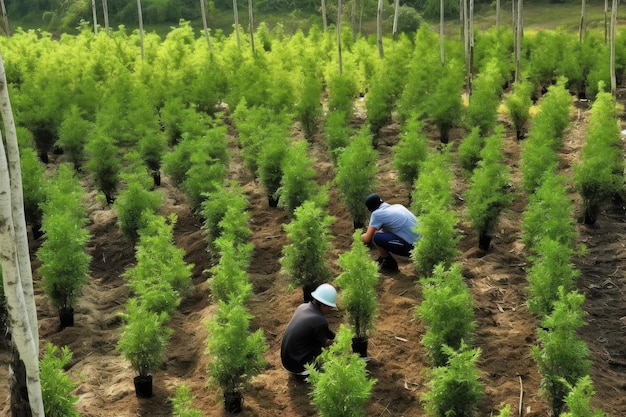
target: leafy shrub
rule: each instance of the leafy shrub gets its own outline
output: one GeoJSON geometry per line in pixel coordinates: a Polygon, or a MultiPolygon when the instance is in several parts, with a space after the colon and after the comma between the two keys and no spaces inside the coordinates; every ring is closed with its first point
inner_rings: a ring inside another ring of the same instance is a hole
{"type": "Polygon", "coordinates": [[[498,65],[497,58],[492,58],[485,66],[485,67],[475,78],[472,84],[472,93],[470,97],[467,111],[470,127],[478,126],[480,130],[480,134],[484,136],[490,134],[496,125],[498,114],[498,107],[501,100],[502,86],[504,82],[500,73],[498,65]]]}
{"type": "Polygon", "coordinates": [[[351,76],[344,74],[342,75],[336,75],[332,76],[328,83],[329,96],[328,99],[328,107],[329,111],[342,113],[350,118],[354,111],[353,99],[357,90],[355,81],[351,76]]]}
{"type": "Polygon", "coordinates": [[[66,114],[59,128],[59,138],[56,144],[62,148],[64,153],[74,165],[75,169],[79,169],[82,165],[84,158],[85,150],[85,146],[91,130],[94,128],[94,123],[84,118],[79,107],[73,104],[66,114]]]}
{"type": "Polygon", "coordinates": [[[332,160],[336,163],[339,156],[348,145],[352,134],[352,128],[347,122],[348,115],[341,111],[329,111],[327,114],[324,125],[324,130],[326,137],[326,143],[332,160]]]}
{"type": "Polygon", "coordinates": [[[207,324],[209,332],[208,345],[210,359],[207,369],[211,380],[219,385],[224,393],[239,392],[251,378],[263,370],[265,365],[264,354],[268,347],[261,329],[251,333],[248,328],[252,316],[244,306],[239,303],[227,303],[220,301],[213,317],[207,324]]]}
{"type": "Polygon", "coordinates": [[[348,320],[357,338],[364,338],[368,336],[368,332],[372,327],[378,305],[376,287],[378,280],[378,274],[377,265],[369,258],[367,246],[363,244],[360,238],[361,232],[356,230],[353,234],[353,240],[350,251],[339,255],[339,264],[343,271],[336,280],[341,290],[341,305],[346,312],[348,320]]]}
{"type": "Polygon", "coordinates": [[[304,76],[302,91],[298,102],[295,107],[296,116],[300,123],[307,139],[311,139],[318,127],[317,123],[322,114],[322,107],[320,102],[322,90],[322,82],[320,78],[313,73],[309,72],[304,76]]]}
{"type": "Polygon", "coordinates": [[[451,158],[450,148],[448,147],[441,152],[429,152],[421,167],[421,175],[418,176],[414,184],[411,201],[411,211],[419,217],[425,213],[442,208],[447,209],[451,209],[453,205],[454,201],[452,197],[452,182],[453,174],[450,168],[451,158]]]}
{"type": "Polygon", "coordinates": [[[578,338],[577,331],[584,323],[585,312],[582,308],[584,295],[574,292],[566,293],[561,287],[558,298],[554,305],[552,313],[544,318],[538,331],[539,346],[533,346],[532,355],[537,363],[542,378],[541,388],[547,397],[551,406],[553,415],[560,415],[565,403],[565,398],[570,391],[570,387],[583,377],[589,375],[591,363],[589,359],[590,353],[586,343],[578,338]]]}
{"type": "Polygon", "coordinates": [[[594,411],[591,404],[592,398],[595,394],[592,381],[590,375],[585,375],[577,381],[565,398],[566,408],[570,410],[569,412],[563,412],[560,417],[608,417],[608,415],[599,410],[594,411]]]}
{"type": "Polygon", "coordinates": [[[166,136],[158,132],[150,132],[142,137],[139,141],[139,149],[141,156],[147,167],[154,175],[160,172],[163,157],[167,150],[167,143],[166,136]]]}
{"type": "Polygon", "coordinates": [[[522,220],[522,241],[535,253],[540,253],[535,246],[547,237],[562,244],[566,247],[573,249],[575,244],[577,233],[572,215],[573,207],[565,185],[565,178],[561,175],[555,175],[551,173],[545,175],[538,189],[529,198],[522,220]]]}
{"type": "Polygon", "coordinates": [[[184,181],[182,187],[188,199],[189,204],[194,212],[198,212],[201,208],[207,194],[216,189],[224,180],[226,176],[226,166],[220,161],[214,159],[210,156],[202,149],[197,149],[190,157],[191,164],[188,170],[184,181]]]}
{"type": "Polygon", "coordinates": [[[41,207],[47,197],[45,189],[46,183],[44,175],[45,171],[45,166],[41,163],[32,147],[22,147],[20,150],[20,164],[22,175],[22,187],[24,210],[25,220],[27,224],[31,226],[34,238],[38,238],[41,234],[41,225],[43,213],[41,207]]]}
{"type": "Polygon", "coordinates": [[[490,244],[482,239],[490,240],[495,231],[501,212],[511,204],[513,196],[509,191],[510,177],[508,166],[504,164],[504,157],[501,152],[504,145],[502,134],[502,129],[498,128],[494,135],[485,139],[485,145],[480,154],[481,160],[472,176],[470,187],[464,195],[467,202],[468,214],[473,228],[479,233],[479,245],[481,249],[487,250],[490,244]]]}
{"type": "Polygon", "coordinates": [[[283,162],[281,184],[278,190],[278,195],[280,199],[278,205],[287,210],[290,215],[293,215],[295,209],[308,200],[314,200],[323,205],[327,199],[326,190],[321,188],[314,180],[315,171],[313,168],[313,160],[307,156],[308,142],[304,141],[300,141],[291,145],[283,162]]]}
{"type": "Polygon", "coordinates": [[[410,190],[411,190],[421,171],[421,166],[427,157],[429,149],[428,146],[428,139],[423,131],[421,122],[415,116],[407,120],[402,129],[399,142],[392,148],[393,154],[393,165],[398,172],[398,179],[406,184],[410,190]]]}
{"type": "Polygon", "coordinates": [[[366,367],[366,362],[361,359],[357,355],[350,353],[350,344],[353,333],[342,325],[338,332],[335,343],[328,348],[323,350],[318,359],[321,363],[321,370],[312,365],[305,366],[310,373],[308,378],[312,386],[311,401],[318,411],[321,417],[363,417],[367,415],[364,408],[370,398],[372,389],[377,380],[368,378],[366,367]]]}
{"type": "Polygon", "coordinates": [[[363,200],[371,191],[375,185],[376,177],[376,162],[378,155],[371,145],[371,135],[366,126],[361,128],[358,134],[339,157],[337,163],[337,170],[335,178],[335,182],[338,188],[341,198],[352,218],[355,226],[364,224],[369,214],[363,200]]]}
{"type": "Polygon", "coordinates": [[[126,306],[126,313],[122,315],[125,323],[121,329],[121,336],[117,344],[117,349],[121,351],[124,358],[128,361],[139,376],[148,376],[162,365],[169,340],[173,331],[165,325],[169,320],[167,313],[158,313],[142,309],[138,304],[136,299],[130,298],[126,306]]]}
{"type": "Polygon", "coordinates": [[[416,318],[424,320],[426,331],[422,338],[422,342],[434,366],[445,366],[450,358],[442,347],[449,346],[456,350],[460,348],[462,343],[471,344],[474,338],[474,333],[476,326],[473,316],[473,300],[472,295],[464,281],[459,264],[454,263],[449,269],[440,264],[434,267],[432,277],[421,279],[423,296],[424,300],[416,310],[416,318]]]}
{"type": "Polygon", "coordinates": [[[479,380],[480,373],[476,366],[481,352],[480,348],[470,349],[463,343],[458,350],[444,345],[444,354],[450,358],[447,365],[433,369],[431,379],[428,383],[430,390],[423,394],[422,399],[425,403],[424,409],[428,415],[433,417],[452,416],[469,416],[473,415],[475,408],[483,395],[483,387],[479,380]]]}
{"type": "Polygon", "coordinates": [[[569,92],[565,87],[565,78],[560,78],[556,84],[549,87],[541,102],[539,113],[535,116],[533,129],[539,125],[543,125],[540,129],[546,132],[553,149],[557,150],[562,147],[562,138],[564,133],[570,122],[570,114],[572,106],[572,98],[569,92]]]}
{"type": "Polygon", "coordinates": [[[252,244],[243,247],[235,247],[231,241],[225,242],[220,247],[220,255],[219,262],[210,269],[212,276],[209,282],[212,296],[215,301],[222,301],[230,303],[236,302],[243,303],[249,300],[253,293],[252,288],[247,271],[249,265],[253,247],[252,244]]]}
{"type": "Polygon", "coordinates": [[[86,168],[92,175],[97,187],[105,196],[108,204],[112,204],[114,200],[117,188],[121,166],[119,156],[119,151],[113,139],[102,132],[96,131],[90,138],[86,146],[86,150],[89,157],[86,168]]]}
{"type": "Polygon", "coordinates": [[[282,169],[284,161],[287,155],[290,144],[288,137],[288,132],[286,128],[277,125],[275,131],[263,140],[263,144],[260,150],[257,161],[258,167],[258,175],[261,182],[265,188],[268,196],[276,196],[281,183],[283,173],[282,169]]]}
{"type": "Polygon", "coordinates": [[[394,87],[393,80],[389,78],[385,72],[381,71],[370,84],[369,90],[366,96],[366,102],[367,118],[372,134],[376,137],[379,135],[380,129],[390,123],[392,119],[392,113],[394,102],[394,87]]]}
{"type": "Polygon", "coordinates": [[[80,415],[74,407],[78,400],[78,397],[71,394],[79,384],[71,380],[64,371],[65,366],[69,363],[72,357],[72,353],[66,345],[60,349],[51,343],[47,343],[45,347],[45,351],[44,355],[40,361],[40,377],[43,402],[45,415],[51,417],[79,417],[80,415]]]}
{"type": "Polygon", "coordinates": [[[469,134],[463,139],[458,148],[458,160],[460,165],[467,174],[471,174],[478,164],[480,160],[480,153],[482,150],[486,139],[480,133],[480,128],[476,126],[471,129],[469,134]]]}
{"type": "Polygon", "coordinates": [[[324,209],[319,207],[313,201],[306,201],[295,210],[293,219],[289,224],[283,225],[290,243],[283,247],[281,260],[282,272],[291,277],[291,285],[295,287],[300,286],[307,287],[312,290],[329,279],[332,275],[325,263],[327,253],[331,248],[329,227],[334,222],[334,218],[330,216],[324,209]]]}
{"type": "Polygon", "coordinates": [[[512,89],[512,92],[505,96],[505,104],[508,110],[509,116],[511,119],[516,132],[516,137],[518,141],[524,137],[526,126],[530,118],[529,110],[532,105],[531,95],[532,95],[533,86],[528,80],[520,80],[522,81],[515,82],[512,89]]]}
{"type": "Polygon", "coordinates": [[[575,279],[581,274],[574,266],[572,260],[574,253],[572,248],[549,237],[545,237],[532,248],[538,255],[531,257],[532,265],[528,271],[527,278],[529,282],[527,303],[529,311],[543,317],[552,312],[554,302],[558,300],[560,287],[567,293],[575,288],[575,279]]]}
{"type": "Polygon", "coordinates": [[[522,187],[524,191],[530,194],[535,192],[544,180],[544,176],[546,177],[555,175],[558,165],[558,155],[551,146],[547,137],[544,133],[533,128],[529,134],[529,138],[522,142],[522,147],[520,155],[520,168],[522,176],[522,187]]]}
{"type": "Polygon", "coordinates": [[[173,408],[173,417],[202,417],[202,413],[200,410],[192,408],[192,404],[195,397],[191,395],[189,387],[183,384],[179,384],[176,389],[175,396],[171,400],[173,408]]]}
{"type": "Polygon", "coordinates": [[[397,23],[397,31],[403,33],[412,34],[418,30],[423,20],[420,14],[413,7],[405,5],[401,5],[398,10],[397,23]]]}
{"type": "Polygon", "coordinates": [[[449,131],[460,123],[463,109],[461,94],[463,88],[462,65],[458,61],[451,59],[444,65],[440,67],[442,71],[432,71],[437,73],[436,78],[435,85],[430,88],[430,92],[425,99],[423,109],[428,120],[438,127],[440,135],[440,142],[447,145],[449,138],[449,131]]]}
{"type": "Polygon", "coordinates": [[[144,211],[154,215],[159,211],[163,203],[162,195],[155,191],[150,191],[138,182],[130,182],[119,194],[114,204],[118,217],[118,224],[122,235],[134,242],[139,238],[139,231],[145,226],[145,222],[147,218],[143,216],[144,211]]]}
{"type": "Polygon", "coordinates": [[[419,223],[417,227],[417,232],[422,235],[422,238],[416,242],[412,254],[413,263],[418,271],[424,276],[430,276],[433,272],[433,268],[440,263],[445,267],[449,267],[459,253],[457,247],[460,237],[456,226],[458,219],[454,211],[441,207],[437,210],[433,205],[433,210],[426,213],[419,217],[419,223]]]}

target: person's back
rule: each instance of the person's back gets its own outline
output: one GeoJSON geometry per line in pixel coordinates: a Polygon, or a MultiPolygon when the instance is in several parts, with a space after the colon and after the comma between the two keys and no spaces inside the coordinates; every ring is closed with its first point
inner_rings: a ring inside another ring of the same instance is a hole
{"type": "Polygon", "coordinates": [[[413,244],[419,235],[414,231],[417,224],[416,217],[404,206],[400,204],[390,204],[383,202],[376,211],[372,212],[369,224],[377,229],[381,229],[388,233],[392,233],[398,236],[408,243],[413,244]]]}

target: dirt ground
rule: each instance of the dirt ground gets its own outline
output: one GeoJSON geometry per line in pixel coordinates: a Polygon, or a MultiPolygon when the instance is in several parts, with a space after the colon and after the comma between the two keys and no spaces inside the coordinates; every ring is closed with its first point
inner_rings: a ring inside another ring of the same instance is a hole
{"type": "MultiPolygon", "coordinates": [[[[154,374],[154,398],[136,399],[132,379],[135,373],[115,348],[119,335],[119,316],[130,293],[121,274],[134,263],[134,247],[119,234],[114,209],[97,201],[95,192],[85,182],[92,238],[87,249],[92,256],[90,278],[76,309],[75,326],[59,330],[57,315],[42,295],[37,296],[41,340],[69,347],[74,355],[67,372],[79,382],[77,410],[85,417],[173,416],[170,399],[180,383],[189,386],[195,398],[193,405],[206,416],[225,416],[219,392],[208,387],[205,322],[214,311],[207,282],[211,262],[201,230],[202,219],[190,212],[185,197],[165,176],[160,190],[164,197],[163,213],[176,213],[175,243],[186,251],[186,261],[196,265],[193,271],[194,293],[184,300],[169,325],[174,329],[164,369],[154,374]]],[[[477,238],[464,220],[459,225],[461,238],[459,262],[474,297],[477,326],[476,344],[483,350],[478,364],[485,393],[477,415],[492,416],[505,404],[510,404],[513,416],[549,416],[548,404],[539,391],[540,376],[529,351],[536,342],[537,319],[526,308],[528,254],[521,241],[521,218],[527,202],[521,192],[500,222],[499,231],[487,253],[478,249],[477,238]]],[[[240,182],[248,196],[255,250],[249,272],[255,295],[248,305],[254,317],[251,327],[263,329],[269,346],[266,355],[267,366],[246,391],[243,416],[316,416],[316,410],[310,403],[308,385],[292,381],[281,367],[279,357],[281,334],[302,297],[301,290],[289,291],[287,277],[280,274],[281,247],[289,243],[282,226],[290,220],[282,209],[269,207],[264,189],[243,166],[236,147],[231,146],[233,156],[228,176],[240,182]]],[[[577,224],[580,242],[588,247],[587,255],[574,260],[581,273],[577,286],[586,297],[587,324],[580,333],[592,352],[592,377],[596,392],[593,404],[615,417],[626,415],[626,306],[624,299],[626,288],[626,207],[609,205],[593,227],[577,224]]],[[[427,389],[429,365],[420,342],[425,326],[415,319],[415,309],[422,299],[419,282],[410,259],[399,259],[400,273],[379,276],[379,310],[367,352],[374,358],[366,367],[376,381],[367,410],[367,416],[425,416],[420,397],[427,389]]],[[[375,190],[388,202],[408,204],[409,189],[397,181],[392,164],[392,147],[399,139],[399,125],[386,126],[378,148],[378,185],[375,190]]],[[[338,276],[338,255],[350,249],[353,224],[333,187],[328,210],[337,219],[332,227],[334,248],[328,257],[328,266],[338,276]]],[[[584,141],[585,111],[574,110],[562,152],[561,170],[569,175],[584,141]]],[[[314,139],[309,153],[316,161],[317,180],[321,183],[332,181],[334,171],[321,135],[314,139]]],[[[515,189],[520,182],[519,162],[520,146],[511,130],[507,128],[505,149],[515,189]]],[[[462,193],[468,186],[456,167],[455,193],[459,212],[463,217],[462,193]]],[[[0,351],[0,380],[7,381],[8,351],[0,351]]],[[[9,415],[8,390],[1,389],[0,414],[9,415]]],[[[340,307],[329,319],[335,329],[346,319],[340,307]]],[[[456,149],[465,132],[456,129],[451,135],[456,149]]],[[[293,140],[302,140],[302,134],[294,127],[293,140]]],[[[438,136],[432,131],[433,148],[437,146],[438,136]]],[[[33,255],[40,242],[32,242],[33,255]]],[[[32,261],[36,280],[38,264],[32,261]]]]}

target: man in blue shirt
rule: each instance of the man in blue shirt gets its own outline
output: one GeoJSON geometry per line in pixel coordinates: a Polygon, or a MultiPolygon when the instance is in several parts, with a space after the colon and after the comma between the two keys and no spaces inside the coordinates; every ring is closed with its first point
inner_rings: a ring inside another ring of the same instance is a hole
{"type": "Polygon", "coordinates": [[[416,231],[417,219],[407,208],[400,204],[388,204],[377,194],[373,193],[367,196],[365,203],[371,215],[367,231],[361,235],[361,240],[367,244],[373,243],[377,249],[379,255],[378,262],[380,271],[391,272],[396,272],[398,268],[397,261],[390,255],[393,253],[402,256],[409,257],[416,241],[421,237],[416,231]]]}

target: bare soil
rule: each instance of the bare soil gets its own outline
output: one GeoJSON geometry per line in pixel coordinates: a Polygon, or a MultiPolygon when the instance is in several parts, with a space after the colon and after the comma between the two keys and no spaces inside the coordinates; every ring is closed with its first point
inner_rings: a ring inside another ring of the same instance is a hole
{"type": "MultiPolygon", "coordinates": [[[[165,176],[159,189],[164,197],[163,213],[176,213],[175,243],[186,251],[186,261],[195,265],[193,272],[194,293],[182,302],[170,324],[174,330],[164,368],[154,374],[154,398],[137,399],[133,385],[134,371],[116,349],[121,324],[118,316],[130,294],[122,273],[135,262],[133,246],[119,234],[114,208],[101,203],[91,185],[85,183],[92,238],[87,249],[92,257],[89,280],[76,307],[75,326],[60,330],[57,315],[40,293],[37,297],[41,341],[69,346],[74,356],[67,370],[79,383],[77,409],[83,417],[173,416],[170,399],[180,383],[189,386],[195,398],[193,405],[206,416],[225,416],[219,391],[208,386],[205,322],[215,310],[207,283],[211,261],[201,229],[202,219],[191,212],[183,194],[165,176]]],[[[526,306],[528,254],[520,238],[520,223],[528,200],[521,192],[503,218],[489,251],[478,250],[478,239],[465,220],[461,221],[460,264],[474,297],[477,326],[476,344],[483,350],[478,364],[485,393],[477,415],[494,416],[501,407],[510,403],[513,416],[549,416],[548,403],[540,393],[540,375],[529,351],[536,342],[537,317],[529,313],[526,306]]],[[[251,327],[263,329],[269,345],[266,355],[267,366],[245,392],[243,416],[316,416],[307,384],[292,381],[280,366],[279,351],[282,332],[302,298],[301,290],[288,290],[288,278],[280,273],[281,249],[289,243],[282,226],[290,221],[284,210],[269,207],[265,190],[243,166],[233,139],[229,177],[238,181],[247,193],[255,249],[249,272],[255,295],[248,306],[254,317],[251,327]]],[[[596,391],[593,404],[614,416],[626,416],[626,306],[624,299],[626,288],[626,208],[623,203],[607,205],[594,226],[577,225],[579,241],[588,247],[588,254],[574,260],[581,273],[577,287],[586,297],[587,324],[580,333],[593,355],[592,377],[596,391]]],[[[422,300],[421,287],[410,259],[399,259],[400,273],[380,276],[378,290],[380,306],[367,352],[374,358],[366,367],[376,381],[367,410],[367,416],[425,416],[420,396],[427,391],[429,365],[420,342],[425,325],[414,318],[416,308],[422,300]]],[[[386,126],[378,146],[378,191],[388,202],[408,204],[409,189],[398,181],[392,165],[392,146],[399,141],[399,125],[386,126]]],[[[353,224],[333,187],[328,210],[337,219],[332,227],[334,249],[328,254],[328,266],[338,276],[338,255],[350,249],[353,224]]],[[[574,110],[561,154],[561,171],[569,175],[583,143],[586,111],[574,110]]],[[[309,155],[314,156],[318,182],[331,182],[335,174],[321,135],[313,139],[309,155]]],[[[520,146],[511,130],[507,129],[505,151],[516,190],[520,182],[519,162],[520,146]]],[[[460,215],[464,213],[462,196],[468,185],[457,167],[454,190],[460,215]]],[[[7,381],[8,350],[0,350],[0,379],[7,381]]],[[[8,390],[1,390],[0,414],[9,415],[8,390]]],[[[346,319],[340,308],[330,316],[331,327],[336,328],[346,319]]],[[[34,254],[41,242],[32,241],[34,279],[40,279],[34,254]]],[[[451,139],[456,147],[466,132],[453,130],[451,139]]],[[[292,140],[302,140],[302,134],[295,125],[292,140]]],[[[435,130],[430,133],[433,149],[439,141],[435,130]]],[[[578,198],[572,189],[572,199],[578,208],[578,198]]],[[[357,123],[364,116],[357,111],[357,123]]],[[[51,162],[51,168],[62,156],[51,162]]]]}

